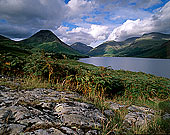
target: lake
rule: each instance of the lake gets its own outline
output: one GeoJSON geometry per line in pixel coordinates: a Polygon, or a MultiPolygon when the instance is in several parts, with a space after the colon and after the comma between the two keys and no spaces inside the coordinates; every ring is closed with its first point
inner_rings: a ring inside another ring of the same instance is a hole
{"type": "Polygon", "coordinates": [[[112,69],[117,70],[121,70],[119,69],[125,70],[138,72],[142,72],[155,75],[158,76],[169,78],[170,78],[170,59],[161,59],[145,58],[141,58],[123,57],[92,57],[88,58],[83,58],[78,61],[82,62],[95,65],[96,66],[102,66],[106,67],[110,66],[112,69]]]}

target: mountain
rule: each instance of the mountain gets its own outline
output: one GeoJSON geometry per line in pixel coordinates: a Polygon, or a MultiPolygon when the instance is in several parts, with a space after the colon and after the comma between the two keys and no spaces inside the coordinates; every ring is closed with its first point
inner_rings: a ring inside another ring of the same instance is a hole
{"type": "Polygon", "coordinates": [[[80,42],[77,42],[73,44],[72,43],[71,47],[79,52],[83,54],[87,54],[89,51],[93,49],[92,47],[88,46],[87,45],[80,42]]]}
{"type": "Polygon", "coordinates": [[[152,49],[152,53],[150,53],[146,56],[148,57],[157,58],[166,58],[170,59],[170,41],[168,41],[162,44],[162,45],[158,47],[153,50],[152,49]]]}
{"type": "Polygon", "coordinates": [[[170,59],[170,39],[169,41],[165,43],[160,47],[162,48],[158,50],[160,51],[161,49],[161,53],[160,54],[158,53],[157,55],[160,55],[158,56],[163,55],[163,56],[161,57],[170,59]]]}
{"type": "Polygon", "coordinates": [[[162,45],[163,44],[169,40],[170,40],[170,34],[165,34],[153,32],[151,33],[145,34],[141,36],[142,37],[136,39],[135,41],[131,43],[127,46],[123,48],[122,47],[116,55],[115,53],[115,56],[119,56],[134,57],[145,57],[162,58],[160,57],[155,55],[157,52],[158,47],[160,49],[162,45]]]}
{"type": "Polygon", "coordinates": [[[157,32],[153,32],[151,33],[143,34],[142,37],[145,38],[159,39],[169,39],[170,38],[170,34],[165,34],[157,32]]]}
{"type": "Polygon", "coordinates": [[[40,44],[46,42],[50,42],[57,41],[61,43],[62,42],[54,33],[49,30],[41,30],[39,31],[30,37],[22,41],[22,42],[26,43],[30,45],[33,44],[35,46],[34,42],[35,43],[40,44]]]}
{"type": "Polygon", "coordinates": [[[0,42],[6,41],[10,41],[10,39],[4,36],[0,35],[0,42]]]}
{"type": "Polygon", "coordinates": [[[7,53],[11,55],[11,54],[14,55],[20,56],[29,55],[31,52],[30,51],[25,49],[26,48],[21,47],[19,43],[8,38],[4,36],[0,35],[0,54],[7,54],[7,53]]]}
{"type": "Polygon", "coordinates": [[[123,45],[132,43],[137,39],[141,37],[132,37],[130,38],[129,38],[121,42],[118,43],[121,43],[123,45]]]}
{"type": "Polygon", "coordinates": [[[113,54],[115,54],[119,52],[118,50],[120,50],[120,49],[125,47],[129,44],[135,41],[138,37],[135,37],[127,39],[126,40],[121,42],[117,42],[113,40],[111,41],[107,41],[101,44],[95,48],[93,49],[89,52],[88,51],[88,55],[93,56],[113,56],[113,54]]]}
{"type": "Polygon", "coordinates": [[[117,43],[119,42],[113,41],[107,41],[109,42],[105,42],[95,48],[88,52],[88,55],[93,56],[102,56],[111,54],[116,53],[119,48],[121,48],[121,44],[117,43]]]}
{"type": "Polygon", "coordinates": [[[135,41],[135,40],[139,38],[140,37],[131,37],[133,38],[129,38],[124,41],[120,42],[117,42],[113,40],[111,41],[107,41],[103,43],[95,48],[88,52],[88,55],[93,56],[115,56],[113,55],[118,53],[120,49],[124,48],[135,41]]]}
{"type": "Polygon", "coordinates": [[[40,31],[30,37],[30,38],[20,41],[21,44],[28,49],[31,49],[31,51],[43,50],[47,52],[54,53],[60,53],[64,54],[73,55],[81,56],[81,54],[63,42],[52,32],[48,30],[40,30],[40,31]]]}
{"type": "Polygon", "coordinates": [[[161,55],[160,56],[161,52],[160,50],[165,50],[165,47],[162,45],[165,43],[169,40],[170,40],[170,34],[164,34],[156,32],[152,32],[152,33],[145,34],[140,37],[133,37],[121,42],[111,41],[104,42],[104,43],[91,50],[88,54],[91,56],[114,56],[121,57],[119,56],[126,57],[144,57],[161,58],[166,58],[165,56],[161,55]]]}

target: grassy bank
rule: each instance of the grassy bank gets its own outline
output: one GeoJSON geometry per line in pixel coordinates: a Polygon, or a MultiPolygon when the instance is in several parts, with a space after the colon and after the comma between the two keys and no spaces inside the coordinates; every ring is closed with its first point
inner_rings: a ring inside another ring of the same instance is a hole
{"type": "MultiPolygon", "coordinates": [[[[82,101],[89,102],[95,104],[102,111],[105,109],[109,108],[108,104],[104,101],[113,101],[122,104],[130,105],[133,104],[141,106],[145,106],[153,109],[158,111],[158,115],[148,126],[143,129],[133,127],[135,128],[129,133],[164,133],[168,132],[166,122],[161,121],[160,115],[166,111],[170,108],[169,104],[170,96],[170,79],[165,78],[139,72],[134,72],[119,70],[112,70],[108,68],[101,67],[97,67],[92,65],[79,62],[75,60],[65,59],[58,59],[57,57],[53,56],[43,53],[39,53],[24,57],[8,55],[1,54],[0,61],[0,70],[2,74],[9,76],[16,76],[11,82],[8,78],[0,78],[0,85],[4,85],[18,90],[23,89],[42,88],[54,88],[62,91],[64,90],[75,91],[83,95],[82,101]]],[[[127,114],[127,109],[121,109],[115,112],[115,117],[109,118],[109,121],[107,123],[103,123],[103,134],[107,134],[112,130],[117,133],[123,133],[122,126],[123,117],[127,114]]]]}

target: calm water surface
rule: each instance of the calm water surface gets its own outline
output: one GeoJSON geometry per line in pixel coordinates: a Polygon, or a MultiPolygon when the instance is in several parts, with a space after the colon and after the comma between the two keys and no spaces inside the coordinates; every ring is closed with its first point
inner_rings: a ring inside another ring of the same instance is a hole
{"type": "Polygon", "coordinates": [[[93,57],[89,58],[83,58],[78,61],[82,62],[95,65],[98,66],[102,66],[106,67],[110,66],[115,70],[121,70],[119,69],[125,70],[139,72],[143,72],[151,74],[158,76],[170,78],[170,59],[160,59],[144,58],[140,58],[122,57],[93,57]]]}

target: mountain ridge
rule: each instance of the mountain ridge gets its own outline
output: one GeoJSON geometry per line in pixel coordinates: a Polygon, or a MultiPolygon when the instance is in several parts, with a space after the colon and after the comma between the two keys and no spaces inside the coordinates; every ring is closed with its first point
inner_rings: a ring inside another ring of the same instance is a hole
{"type": "Polygon", "coordinates": [[[21,46],[23,46],[27,48],[33,50],[31,51],[44,50],[47,52],[54,53],[60,53],[72,55],[77,55],[81,56],[81,54],[72,48],[68,45],[61,41],[52,31],[48,30],[42,30],[38,31],[38,32],[34,34],[30,37],[19,42],[23,45],[21,46]]]}
{"type": "Polygon", "coordinates": [[[48,53],[52,53],[60,55],[64,54],[70,57],[88,57],[84,55],[75,50],[68,45],[61,41],[52,31],[48,30],[40,30],[28,38],[20,41],[15,41],[5,37],[6,36],[0,36],[0,41],[1,53],[6,53],[10,52],[12,54],[16,54],[16,55],[20,54],[21,55],[25,55],[39,51],[43,50],[48,53]],[[20,53],[21,52],[23,53],[20,53]],[[27,54],[24,54],[25,53],[27,54]]]}
{"type": "MultiPolygon", "coordinates": [[[[158,54],[160,51],[158,50],[162,48],[162,44],[166,43],[169,39],[170,41],[170,34],[164,34],[157,32],[153,32],[144,34],[140,37],[132,37],[120,42],[117,42],[113,40],[111,41],[107,41],[103,43],[91,50],[88,54],[88,55],[93,56],[104,56],[129,57],[146,57],[163,58],[168,58],[164,55],[161,55],[161,57],[157,57],[159,56],[155,54],[158,54]]],[[[161,52],[165,52],[167,50],[163,51],[161,52]]],[[[163,48],[165,49],[165,47],[163,48]]]]}
{"type": "Polygon", "coordinates": [[[31,42],[29,41],[41,43],[44,42],[51,42],[56,40],[60,40],[58,41],[62,42],[52,31],[48,30],[41,30],[37,32],[28,38],[21,41],[24,42],[29,42],[27,41],[31,42]]]}
{"type": "Polygon", "coordinates": [[[76,42],[72,44],[71,47],[79,52],[83,54],[87,54],[89,51],[93,49],[92,47],[80,42],[76,42]]]}

